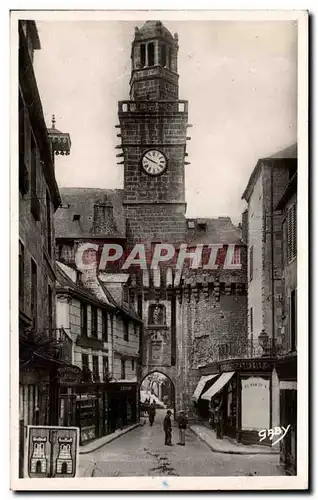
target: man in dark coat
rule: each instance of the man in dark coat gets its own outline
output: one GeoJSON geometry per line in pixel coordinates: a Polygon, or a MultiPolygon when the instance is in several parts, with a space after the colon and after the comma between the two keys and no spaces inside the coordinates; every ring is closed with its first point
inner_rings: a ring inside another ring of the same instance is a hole
{"type": "Polygon", "coordinates": [[[156,410],[155,405],[156,404],[152,403],[149,408],[148,410],[149,422],[151,426],[153,425],[156,413],[156,410]]]}
{"type": "Polygon", "coordinates": [[[171,420],[170,415],[171,417],[171,412],[172,411],[168,410],[166,416],[165,415],[163,426],[165,434],[165,445],[173,446],[172,445],[171,441],[172,429],[171,420]]]}
{"type": "Polygon", "coordinates": [[[178,418],[179,436],[179,443],[177,444],[184,446],[185,444],[185,432],[187,428],[188,422],[185,411],[183,410],[181,410],[178,418]]]}

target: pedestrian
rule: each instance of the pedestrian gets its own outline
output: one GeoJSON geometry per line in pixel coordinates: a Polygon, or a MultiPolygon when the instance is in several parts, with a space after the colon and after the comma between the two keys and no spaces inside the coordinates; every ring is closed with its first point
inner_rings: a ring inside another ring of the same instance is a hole
{"type": "Polygon", "coordinates": [[[185,411],[183,410],[181,410],[178,418],[179,436],[179,443],[177,444],[184,446],[185,444],[185,432],[187,428],[188,422],[185,411]]]}
{"type": "Polygon", "coordinates": [[[172,446],[171,440],[172,430],[171,420],[170,415],[171,417],[171,412],[172,411],[168,410],[166,416],[165,415],[163,426],[165,434],[165,445],[172,446]]]}
{"type": "Polygon", "coordinates": [[[155,405],[156,404],[152,403],[149,408],[148,413],[150,426],[154,426],[153,425],[155,419],[156,411],[155,405]]]}
{"type": "Polygon", "coordinates": [[[223,424],[222,405],[222,400],[221,398],[216,400],[215,413],[214,412],[215,417],[216,429],[216,435],[217,439],[223,439],[223,424]]]}

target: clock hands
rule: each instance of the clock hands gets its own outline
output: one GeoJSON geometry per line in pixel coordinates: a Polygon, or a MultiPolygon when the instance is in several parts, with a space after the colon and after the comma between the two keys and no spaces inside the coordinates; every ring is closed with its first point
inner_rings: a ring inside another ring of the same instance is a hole
{"type": "Polygon", "coordinates": [[[145,156],[145,158],[153,163],[155,163],[157,166],[158,163],[147,156],[145,156]]]}

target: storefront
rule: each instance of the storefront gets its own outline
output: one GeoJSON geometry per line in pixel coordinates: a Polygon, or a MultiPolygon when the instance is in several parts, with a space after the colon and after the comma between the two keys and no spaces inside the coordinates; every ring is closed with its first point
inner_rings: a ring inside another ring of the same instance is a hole
{"type": "Polygon", "coordinates": [[[277,363],[276,368],[279,379],[280,407],[280,426],[282,426],[288,430],[283,440],[280,441],[280,461],[285,470],[286,473],[290,475],[297,475],[297,355],[295,354],[291,356],[281,360],[277,363]]]}
{"type": "Polygon", "coordinates": [[[131,425],[137,422],[138,415],[137,408],[137,382],[132,383],[128,382],[110,382],[108,396],[109,403],[108,408],[108,420],[111,433],[118,429],[121,429],[126,426],[131,425]]]}
{"type": "MultiPolygon", "coordinates": [[[[225,435],[231,437],[244,444],[260,443],[259,431],[263,429],[269,429],[272,424],[272,382],[273,360],[255,359],[247,360],[230,360],[222,363],[218,363],[209,369],[214,371],[211,385],[203,391],[198,402],[205,401],[209,406],[209,422],[212,428],[216,429],[216,421],[221,426],[220,435],[225,435]]],[[[263,440],[261,444],[270,445],[268,438],[263,440]]],[[[207,367],[201,371],[207,372],[207,367]]]]}
{"type": "Polygon", "coordinates": [[[215,380],[220,374],[216,373],[215,374],[205,375],[201,377],[199,381],[193,394],[192,399],[195,411],[196,416],[199,421],[208,421],[210,417],[210,408],[209,401],[201,398],[201,395],[213,384],[215,380]]]}

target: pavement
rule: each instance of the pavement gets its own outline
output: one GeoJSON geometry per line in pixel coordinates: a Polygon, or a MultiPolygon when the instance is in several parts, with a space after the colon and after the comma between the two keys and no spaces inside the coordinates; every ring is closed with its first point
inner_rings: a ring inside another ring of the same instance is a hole
{"type": "Polygon", "coordinates": [[[117,477],[140,476],[252,476],[280,476],[284,474],[279,465],[279,456],[275,454],[264,455],[255,453],[243,454],[222,453],[213,451],[199,436],[189,429],[186,432],[186,446],[178,446],[178,429],[174,425],[172,433],[172,441],[174,446],[165,446],[162,424],[163,416],[157,411],[155,424],[151,427],[148,422],[133,429],[93,451],[79,455],[79,477],[117,477]]]}
{"type": "Polygon", "coordinates": [[[268,446],[248,445],[244,445],[235,441],[224,436],[223,439],[217,439],[216,432],[210,429],[203,425],[190,425],[189,428],[204,442],[209,446],[211,450],[219,453],[234,454],[251,455],[249,454],[275,455],[279,454],[279,447],[272,448],[268,446]]]}

